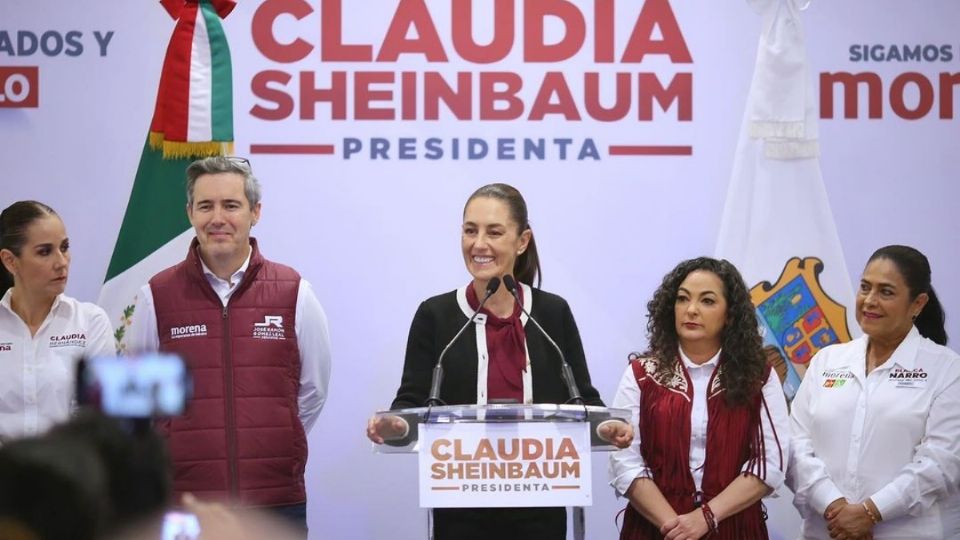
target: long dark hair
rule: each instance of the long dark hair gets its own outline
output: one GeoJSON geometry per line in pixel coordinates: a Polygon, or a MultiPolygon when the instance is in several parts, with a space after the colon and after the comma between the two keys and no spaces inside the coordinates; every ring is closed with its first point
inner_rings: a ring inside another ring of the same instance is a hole
{"type": "MultiPolygon", "coordinates": [[[[27,200],[13,203],[0,213],[0,249],[6,249],[19,257],[26,239],[26,229],[36,220],[49,215],[57,215],[53,209],[38,201],[27,200]]],[[[13,275],[0,262],[0,298],[4,295],[9,288],[13,287],[14,283],[13,275]]]]}
{"type": "Polygon", "coordinates": [[[529,223],[527,207],[525,200],[517,189],[504,183],[492,183],[484,186],[476,190],[468,199],[464,208],[464,212],[471,201],[479,197],[488,197],[502,201],[507,205],[511,217],[518,225],[518,235],[529,229],[531,234],[527,249],[515,261],[513,271],[514,278],[519,282],[533,286],[536,279],[538,289],[542,280],[542,274],[534,235],[529,223]]]}
{"type": "Polygon", "coordinates": [[[948,338],[945,328],[945,313],[931,283],[931,270],[928,259],[919,251],[912,247],[901,245],[889,245],[876,250],[869,259],[868,263],[881,258],[889,260],[894,263],[910,290],[910,300],[913,301],[920,294],[927,294],[929,300],[913,322],[921,335],[941,345],[946,345],[948,338]]]}
{"type": "Polygon", "coordinates": [[[682,262],[664,277],[663,281],[647,305],[648,313],[647,327],[649,348],[645,354],[657,357],[660,361],[658,372],[659,376],[666,376],[674,370],[678,361],[679,340],[676,331],[676,321],[675,308],[679,287],[689,274],[698,270],[711,272],[720,278],[723,284],[723,294],[727,304],[726,323],[722,332],[721,343],[724,368],[719,375],[720,382],[725,391],[726,402],[732,405],[744,405],[760,391],[768,373],[756,315],[749,291],[737,269],[730,262],[706,257],[702,257],[682,262]]]}

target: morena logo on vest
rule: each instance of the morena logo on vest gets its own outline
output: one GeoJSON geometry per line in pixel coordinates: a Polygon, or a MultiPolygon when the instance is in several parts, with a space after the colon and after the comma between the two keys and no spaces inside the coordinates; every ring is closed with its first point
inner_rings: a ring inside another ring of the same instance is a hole
{"type": "Polygon", "coordinates": [[[193,337],[202,337],[207,335],[207,328],[205,324],[199,324],[195,325],[191,325],[175,327],[170,327],[170,335],[171,339],[179,339],[193,337]]]}

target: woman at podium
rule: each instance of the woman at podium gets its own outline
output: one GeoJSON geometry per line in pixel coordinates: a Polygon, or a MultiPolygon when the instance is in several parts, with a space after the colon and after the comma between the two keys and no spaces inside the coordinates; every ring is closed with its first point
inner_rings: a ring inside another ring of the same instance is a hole
{"type": "Polygon", "coordinates": [[[667,538],[750,540],[768,538],[761,498],[777,489],[783,482],[788,457],[789,427],[785,399],[776,373],[766,363],[750,293],[736,268],[727,261],[700,258],[682,262],[666,276],[648,304],[648,352],[632,356],[620,383],[613,407],[633,409],[637,436],[632,446],[611,454],[611,482],[618,494],[628,498],[620,539],[639,540],[667,538]]]}
{"type": "MultiPolygon", "coordinates": [[[[422,407],[430,396],[432,375],[442,351],[450,345],[443,359],[444,374],[438,398],[448,405],[500,402],[564,404],[572,398],[562,378],[559,355],[550,342],[551,337],[562,350],[586,405],[604,405],[591,383],[578,330],[568,303],[562,298],[534,287],[541,269],[524,199],[514,187],[498,183],[483,186],[471,195],[464,208],[460,250],[472,281],[456,290],[427,299],[419,307],[411,324],[401,383],[391,409],[422,407]],[[513,292],[499,282],[506,276],[516,276],[513,292]],[[473,326],[455,337],[478,310],[473,326]],[[529,321],[532,317],[542,326],[549,338],[529,321]]],[[[433,533],[436,540],[513,538],[561,540],[567,537],[565,508],[433,509],[433,533]]],[[[382,443],[389,432],[405,434],[408,427],[402,419],[370,419],[366,435],[376,443],[382,443]]],[[[628,425],[622,422],[608,422],[603,436],[615,444],[627,445],[633,434],[628,425]]]]}

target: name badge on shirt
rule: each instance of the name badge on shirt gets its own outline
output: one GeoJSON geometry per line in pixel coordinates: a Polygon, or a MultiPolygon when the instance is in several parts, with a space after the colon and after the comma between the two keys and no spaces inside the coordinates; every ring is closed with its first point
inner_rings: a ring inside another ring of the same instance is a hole
{"type": "Polygon", "coordinates": [[[895,383],[895,388],[924,388],[928,380],[928,375],[921,367],[914,370],[909,370],[898,367],[891,371],[888,380],[895,383]]]}
{"type": "Polygon", "coordinates": [[[86,335],[82,332],[74,332],[61,335],[54,335],[49,337],[49,348],[78,347],[86,347],[86,335]]]}
{"type": "Polygon", "coordinates": [[[821,376],[823,377],[824,381],[822,386],[825,388],[840,388],[844,386],[848,380],[855,378],[853,374],[849,369],[830,369],[822,372],[821,376]]]}

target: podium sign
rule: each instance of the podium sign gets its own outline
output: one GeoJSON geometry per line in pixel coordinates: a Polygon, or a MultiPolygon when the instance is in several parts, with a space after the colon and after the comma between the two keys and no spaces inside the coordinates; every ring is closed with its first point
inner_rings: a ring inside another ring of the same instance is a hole
{"type": "Polygon", "coordinates": [[[419,462],[420,466],[420,506],[426,508],[473,507],[588,506],[592,504],[590,424],[586,422],[548,422],[472,423],[424,423],[420,428],[419,462]]]}

